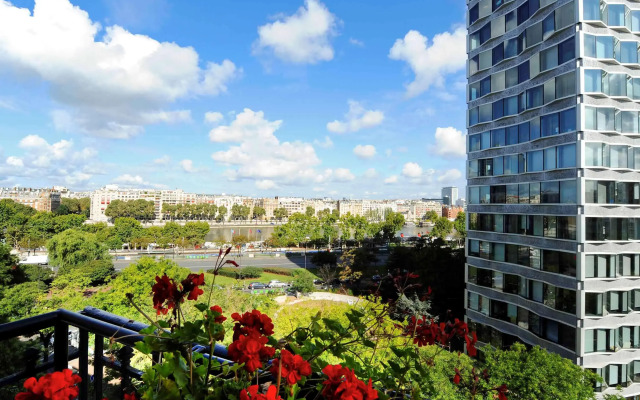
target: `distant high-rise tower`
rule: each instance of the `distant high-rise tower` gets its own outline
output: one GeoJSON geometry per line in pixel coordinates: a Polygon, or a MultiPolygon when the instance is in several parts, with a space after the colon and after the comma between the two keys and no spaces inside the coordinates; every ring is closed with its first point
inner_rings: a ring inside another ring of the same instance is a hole
{"type": "Polygon", "coordinates": [[[449,206],[456,205],[456,203],[458,199],[458,188],[456,187],[443,187],[441,193],[442,197],[443,205],[447,205],[449,206]]]}
{"type": "Polygon", "coordinates": [[[468,169],[467,318],[483,342],[500,347],[519,341],[545,347],[603,376],[602,393],[612,393],[621,385],[624,397],[640,396],[640,64],[637,56],[640,45],[640,2],[628,0],[468,0],[468,169]]]}

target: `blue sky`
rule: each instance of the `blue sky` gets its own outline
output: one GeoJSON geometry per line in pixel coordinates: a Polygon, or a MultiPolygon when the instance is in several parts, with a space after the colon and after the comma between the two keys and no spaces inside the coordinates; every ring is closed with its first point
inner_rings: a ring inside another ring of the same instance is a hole
{"type": "Polygon", "coordinates": [[[0,4],[0,186],[66,186],[75,190],[91,190],[112,182],[127,187],[179,188],[198,193],[232,193],[255,196],[287,196],[350,198],[416,198],[437,195],[442,186],[464,186],[465,70],[465,1],[263,0],[188,1],[148,0],[16,0],[0,4]]]}

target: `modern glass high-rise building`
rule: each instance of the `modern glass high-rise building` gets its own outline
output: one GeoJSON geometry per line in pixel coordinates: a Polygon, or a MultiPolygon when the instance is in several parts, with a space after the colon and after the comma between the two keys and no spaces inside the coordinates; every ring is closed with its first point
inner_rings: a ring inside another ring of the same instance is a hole
{"type": "Polygon", "coordinates": [[[640,395],[640,62],[640,2],[627,0],[469,0],[468,5],[468,166],[467,318],[483,343],[506,347],[515,341],[542,346],[600,374],[605,379],[601,391],[612,392],[619,384],[627,397],[640,395]]]}

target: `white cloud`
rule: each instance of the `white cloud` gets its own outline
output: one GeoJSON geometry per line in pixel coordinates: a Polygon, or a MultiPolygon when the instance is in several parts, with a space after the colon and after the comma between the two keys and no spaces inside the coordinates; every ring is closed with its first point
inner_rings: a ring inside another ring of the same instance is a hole
{"type": "Polygon", "coordinates": [[[399,178],[395,175],[393,175],[389,177],[385,179],[384,178],[384,183],[387,184],[393,184],[397,183],[398,179],[399,178]]]}
{"type": "Polygon", "coordinates": [[[349,38],[349,43],[355,46],[360,47],[364,47],[364,45],[365,45],[363,41],[353,38],[349,38]]]}
{"type": "Polygon", "coordinates": [[[450,169],[448,170],[443,172],[437,179],[438,182],[447,183],[451,183],[451,182],[461,178],[462,176],[462,172],[457,169],[450,169]]]}
{"type": "Polygon", "coordinates": [[[206,122],[214,124],[219,122],[223,120],[224,118],[223,114],[219,112],[206,112],[204,118],[206,122]]]}
{"type": "Polygon", "coordinates": [[[163,184],[154,184],[146,181],[143,177],[139,175],[123,174],[113,179],[113,182],[125,186],[140,188],[141,187],[149,187],[153,188],[162,189],[166,188],[167,186],[163,184]]]}
{"type": "Polygon", "coordinates": [[[276,183],[274,181],[267,179],[263,180],[260,180],[256,181],[256,187],[263,190],[267,190],[272,189],[277,187],[276,183]]]}
{"type": "Polygon", "coordinates": [[[336,33],[337,19],[327,8],[324,4],[316,0],[306,0],[304,6],[300,7],[294,15],[288,16],[280,16],[275,22],[263,25],[258,28],[259,39],[254,43],[254,54],[258,54],[266,49],[271,50],[276,57],[286,62],[302,64],[312,64],[333,59],[334,53],[330,40],[336,33]]]}
{"type": "Polygon", "coordinates": [[[376,154],[376,150],[374,146],[372,145],[358,145],[353,149],[353,153],[359,158],[364,159],[369,159],[375,156],[376,154]]]}
{"type": "Polygon", "coordinates": [[[336,120],[327,124],[327,129],[332,132],[337,133],[355,132],[364,129],[376,126],[382,123],[384,119],[384,113],[379,110],[366,110],[359,102],[350,100],[348,102],[349,106],[349,110],[345,115],[345,121],[340,121],[336,120]]]}
{"type": "Polygon", "coordinates": [[[324,140],[322,141],[315,139],[313,143],[315,145],[322,148],[331,148],[335,145],[329,136],[325,136],[324,140]]]}
{"type": "Polygon", "coordinates": [[[0,160],[0,176],[27,179],[32,182],[40,182],[48,186],[55,183],[70,185],[78,185],[86,183],[100,168],[96,150],[89,147],[79,149],[75,148],[73,141],[63,140],[50,144],[47,140],[37,135],[27,135],[18,142],[18,148],[24,151],[22,155],[10,155],[4,161],[0,160]]]}
{"type": "Polygon", "coordinates": [[[169,164],[171,162],[171,158],[169,155],[165,155],[161,157],[153,160],[153,163],[157,165],[161,165],[165,166],[169,164]]]}
{"type": "Polygon", "coordinates": [[[228,82],[241,73],[229,59],[219,64],[208,62],[204,68],[198,67],[202,62],[193,47],[182,47],[172,42],[160,42],[148,36],[133,34],[117,25],[102,28],[100,24],[91,20],[88,13],[66,0],[36,0],[33,11],[15,6],[5,1],[0,2],[0,66],[23,76],[36,77],[47,83],[52,97],[60,108],[53,113],[54,125],[59,129],[77,131],[88,135],[116,138],[128,138],[143,131],[146,124],[186,121],[190,119],[189,111],[182,110],[173,111],[165,109],[177,100],[198,95],[216,95],[226,91],[228,82]]]}
{"type": "Polygon", "coordinates": [[[0,98],[0,108],[1,108],[13,111],[17,111],[17,107],[15,106],[14,102],[8,99],[6,99],[0,98]]]}
{"type": "Polygon", "coordinates": [[[445,156],[452,156],[461,157],[466,156],[466,147],[465,136],[461,131],[452,127],[440,128],[442,127],[436,128],[435,137],[436,143],[433,149],[437,154],[445,156]]]}
{"type": "Polygon", "coordinates": [[[378,173],[375,168],[370,168],[366,170],[363,175],[366,178],[374,178],[378,177],[378,173]]]}
{"type": "Polygon", "coordinates": [[[196,170],[193,164],[193,161],[189,159],[185,159],[180,161],[180,165],[184,171],[188,173],[192,173],[196,172],[196,170]]]}
{"type": "Polygon", "coordinates": [[[402,174],[407,177],[412,178],[419,178],[421,177],[423,173],[423,169],[417,163],[411,162],[407,162],[409,163],[405,163],[402,170],[402,174]]]}
{"type": "MultiPolygon", "coordinates": [[[[244,109],[230,125],[216,127],[209,132],[211,141],[219,143],[230,142],[239,143],[223,151],[218,151],[212,154],[213,160],[229,167],[224,173],[229,180],[239,180],[246,179],[258,182],[268,180],[273,181],[275,185],[288,184],[300,184],[313,179],[318,175],[314,167],[320,163],[312,144],[300,142],[282,142],[274,135],[281,125],[283,121],[269,121],[264,118],[264,113],[260,111],[256,112],[250,109],[244,109]]],[[[270,184],[260,183],[263,187],[270,184]]]]}
{"type": "Polygon", "coordinates": [[[338,182],[344,182],[353,181],[355,178],[354,174],[348,169],[344,168],[337,168],[334,172],[334,180],[338,182]]]}
{"type": "Polygon", "coordinates": [[[467,32],[464,27],[458,27],[452,32],[437,33],[429,45],[427,37],[414,30],[410,30],[403,39],[397,39],[389,53],[390,59],[406,61],[415,75],[415,80],[407,85],[407,95],[412,98],[429,89],[432,85],[443,86],[445,75],[464,69],[467,57],[466,48],[466,36],[467,32]]]}

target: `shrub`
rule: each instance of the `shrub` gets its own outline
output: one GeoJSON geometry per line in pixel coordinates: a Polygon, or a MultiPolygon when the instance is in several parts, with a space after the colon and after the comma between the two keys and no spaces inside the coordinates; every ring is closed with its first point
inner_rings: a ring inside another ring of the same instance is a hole
{"type": "MultiPolygon", "coordinates": [[[[235,279],[249,279],[258,278],[262,276],[263,270],[257,267],[247,267],[241,268],[225,267],[218,270],[219,275],[235,279]]],[[[213,270],[209,270],[208,273],[213,273],[213,270]]]]}
{"type": "Polygon", "coordinates": [[[54,274],[51,268],[35,264],[28,264],[24,265],[21,265],[20,268],[23,272],[27,280],[31,282],[43,282],[48,285],[53,279],[54,274]]]}
{"type": "Polygon", "coordinates": [[[71,265],[60,267],[57,275],[61,276],[73,273],[79,270],[78,274],[86,278],[92,286],[101,285],[109,281],[115,274],[115,269],[112,260],[93,260],[95,261],[90,261],[77,266],[71,265]]]}
{"type": "Polygon", "coordinates": [[[314,289],[313,279],[313,275],[304,270],[295,270],[298,271],[303,271],[305,272],[296,272],[294,278],[291,288],[299,292],[304,293],[311,293],[314,289]]]}
{"type": "Polygon", "coordinates": [[[265,273],[269,273],[286,276],[294,276],[293,270],[294,271],[296,270],[294,269],[287,268],[281,267],[268,267],[262,269],[265,273]]]}

